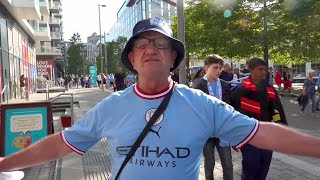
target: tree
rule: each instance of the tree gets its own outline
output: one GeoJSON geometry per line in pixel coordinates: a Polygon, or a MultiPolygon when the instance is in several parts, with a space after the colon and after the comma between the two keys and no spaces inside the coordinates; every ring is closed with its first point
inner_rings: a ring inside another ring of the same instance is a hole
{"type": "MultiPolygon", "coordinates": [[[[262,57],[263,49],[266,44],[269,49],[269,54],[272,61],[282,63],[291,64],[319,59],[320,53],[320,33],[318,29],[320,29],[320,24],[318,20],[320,16],[320,3],[316,0],[300,1],[278,0],[268,0],[266,11],[262,10],[263,0],[216,1],[208,0],[190,0],[185,10],[185,23],[186,45],[187,51],[191,54],[196,53],[199,58],[203,58],[209,54],[217,53],[225,57],[235,59],[239,59],[249,58],[253,56],[258,56],[262,57]],[[263,17],[267,16],[267,34],[263,30],[263,17]],[[266,41],[263,40],[266,36],[266,41]]],[[[176,34],[176,19],[172,26],[176,34]]]]}
{"type": "MultiPolygon", "coordinates": [[[[203,0],[201,1],[190,1],[185,11],[186,42],[187,52],[193,53],[196,52],[200,58],[204,58],[206,55],[216,53],[220,54],[220,55],[232,58],[242,58],[249,57],[256,54],[258,48],[257,41],[260,38],[255,31],[250,30],[256,28],[258,19],[254,11],[238,4],[232,4],[228,7],[216,8],[216,5],[210,0],[203,0]],[[231,16],[227,16],[226,12],[229,12],[231,16]]],[[[176,20],[172,27],[176,33],[176,20]]]]}
{"type": "Polygon", "coordinates": [[[84,64],[83,48],[83,44],[81,43],[81,39],[79,34],[78,33],[74,33],[70,40],[70,45],[67,52],[68,54],[68,58],[67,65],[68,63],[67,70],[67,74],[81,74],[86,71],[85,70],[87,66],[87,64],[84,64]]]}
{"type": "MultiPolygon", "coordinates": [[[[122,51],[124,48],[127,41],[127,38],[125,37],[118,37],[117,39],[106,43],[107,51],[107,69],[108,73],[115,73],[117,68],[118,67],[122,67],[126,72],[126,69],[123,65],[121,61],[121,55],[122,51]]],[[[98,71],[99,71],[101,66],[100,55],[98,54],[96,59],[98,71]]],[[[102,56],[105,57],[104,50],[104,46],[106,45],[103,45],[102,50],[102,56]]],[[[105,67],[105,62],[104,65],[105,67]]]]}

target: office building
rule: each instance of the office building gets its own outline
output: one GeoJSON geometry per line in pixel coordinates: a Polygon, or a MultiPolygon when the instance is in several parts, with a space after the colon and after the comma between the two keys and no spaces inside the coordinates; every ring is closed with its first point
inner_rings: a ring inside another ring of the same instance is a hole
{"type": "Polygon", "coordinates": [[[125,37],[128,39],[131,37],[133,28],[136,23],[141,20],[153,17],[163,18],[167,23],[171,24],[173,20],[172,21],[172,16],[176,16],[176,0],[125,0],[123,4],[119,10],[117,14],[117,21],[110,30],[107,37],[107,41],[111,41],[121,36],[125,37]]]}
{"type": "Polygon", "coordinates": [[[96,45],[97,44],[88,43],[84,43],[83,46],[85,52],[84,57],[85,57],[85,61],[88,65],[89,64],[95,65],[96,63],[96,57],[98,54],[98,49],[96,45]]]}

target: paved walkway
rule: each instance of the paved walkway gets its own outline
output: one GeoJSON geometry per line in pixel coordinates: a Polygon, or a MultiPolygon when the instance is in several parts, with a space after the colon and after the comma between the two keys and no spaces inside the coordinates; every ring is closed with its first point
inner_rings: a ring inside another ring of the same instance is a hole
{"type": "MultiPolygon", "coordinates": [[[[93,147],[83,156],[73,153],[56,162],[30,168],[24,170],[26,173],[26,179],[35,180],[67,180],[71,179],[98,180],[107,179],[110,175],[110,162],[108,159],[109,153],[106,139],[103,139],[93,147]]],[[[273,159],[267,179],[274,180],[285,179],[296,180],[309,179],[320,180],[320,159],[288,155],[278,153],[274,153],[273,159]]],[[[302,116],[298,113],[299,111],[298,106],[294,103],[296,98],[288,97],[283,97],[282,100],[290,126],[309,134],[320,136],[320,118],[308,115],[302,116]]],[[[99,89],[95,88],[89,89],[72,89],[68,91],[74,93],[75,100],[80,102],[80,108],[75,110],[76,120],[80,117],[102,99],[108,96],[111,92],[103,92],[99,89]]],[[[241,169],[241,154],[233,151],[234,177],[235,180],[240,179],[241,169]]],[[[216,179],[222,180],[222,169],[219,161],[217,157],[215,172],[216,179]]],[[[30,94],[30,101],[38,101],[45,100],[45,94],[30,94]]],[[[199,180],[204,180],[203,162],[202,160],[200,172],[199,180]]],[[[55,125],[58,130],[59,122],[57,116],[55,116],[55,125]]],[[[15,100],[14,102],[22,102],[26,100],[15,100]]],[[[60,93],[55,93],[50,95],[52,97],[60,93]]]]}

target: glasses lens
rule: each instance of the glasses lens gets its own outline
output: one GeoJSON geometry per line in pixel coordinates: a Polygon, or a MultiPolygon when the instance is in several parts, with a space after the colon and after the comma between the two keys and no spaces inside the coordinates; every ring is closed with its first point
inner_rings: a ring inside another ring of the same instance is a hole
{"type": "Polygon", "coordinates": [[[138,38],[136,39],[135,39],[133,43],[136,48],[143,49],[147,47],[149,43],[149,40],[144,38],[138,38]]]}
{"type": "Polygon", "coordinates": [[[155,39],[154,41],[154,45],[159,49],[165,49],[170,47],[170,41],[167,39],[155,39]]]}

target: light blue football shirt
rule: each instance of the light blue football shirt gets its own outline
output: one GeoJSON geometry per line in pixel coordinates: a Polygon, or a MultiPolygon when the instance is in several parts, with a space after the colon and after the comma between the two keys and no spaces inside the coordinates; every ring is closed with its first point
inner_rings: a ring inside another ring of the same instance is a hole
{"type": "MultiPolygon", "coordinates": [[[[258,129],[259,122],[236,111],[230,106],[214,97],[207,95],[199,90],[191,89],[186,86],[177,84],[175,88],[167,108],[154,125],[143,141],[133,157],[128,163],[120,175],[120,179],[150,179],[157,180],[170,179],[175,180],[179,179],[198,180],[200,161],[203,147],[209,137],[215,137],[221,138],[227,141],[232,145],[242,146],[252,138],[258,129]]],[[[147,123],[154,111],[159,105],[163,99],[163,96],[171,89],[164,90],[158,94],[152,95],[144,93],[135,85],[124,90],[114,93],[103,100],[87,113],[75,124],[71,127],[63,131],[61,135],[67,145],[77,153],[82,154],[96,143],[103,137],[107,138],[111,154],[112,174],[115,176],[131,147],[147,123]]]]}

